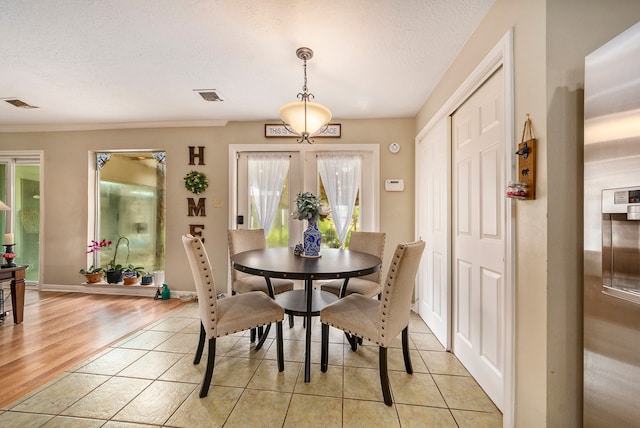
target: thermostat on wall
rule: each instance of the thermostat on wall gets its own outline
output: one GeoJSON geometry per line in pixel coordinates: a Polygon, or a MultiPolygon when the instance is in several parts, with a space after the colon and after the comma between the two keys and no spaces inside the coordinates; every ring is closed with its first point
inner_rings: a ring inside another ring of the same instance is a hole
{"type": "Polygon", "coordinates": [[[404,189],[404,180],[402,179],[389,179],[385,180],[385,190],[388,191],[403,191],[404,189]]]}

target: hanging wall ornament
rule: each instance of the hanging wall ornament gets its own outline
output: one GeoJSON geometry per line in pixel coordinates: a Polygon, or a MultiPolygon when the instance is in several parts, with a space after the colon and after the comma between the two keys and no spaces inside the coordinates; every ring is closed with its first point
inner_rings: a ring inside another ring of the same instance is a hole
{"type": "Polygon", "coordinates": [[[205,191],[208,187],[208,180],[205,174],[194,170],[191,170],[184,178],[185,184],[185,188],[191,192],[195,194],[199,194],[205,191]]]}

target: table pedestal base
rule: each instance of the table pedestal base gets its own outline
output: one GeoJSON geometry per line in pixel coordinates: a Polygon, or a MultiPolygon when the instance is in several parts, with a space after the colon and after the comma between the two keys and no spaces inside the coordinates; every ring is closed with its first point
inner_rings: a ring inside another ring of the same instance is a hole
{"type": "Polygon", "coordinates": [[[282,306],[287,314],[305,317],[305,326],[306,330],[305,341],[305,376],[304,381],[309,383],[310,379],[311,330],[311,322],[313,316],[319,316],[320,311],[326,306],[338,300],[338,297],[331,293],[324,291],[312,289],[312,280],[305,280],[305,290],[294,290],[278,294],[275,298],[276,302],[282,306]]]}

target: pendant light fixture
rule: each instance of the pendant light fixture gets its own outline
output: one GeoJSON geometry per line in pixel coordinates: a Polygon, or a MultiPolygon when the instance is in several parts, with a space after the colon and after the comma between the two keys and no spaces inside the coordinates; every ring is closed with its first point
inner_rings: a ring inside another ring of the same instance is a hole
{"type": "Polygon", "coordinates": [[[308,92],[307,81],[307,61],[313,57],[313,51],[306,47],[301,47],[296,50],[297,57],[303,60],[304,78],[304,82],[302,92],[297,94],[298,101],[288,103],[282,106],[279,111],[279,115],[283,122],[286,129],[291,132],[300,137],[298,143],[306,142],[310,144],[314,142],[311,137],[323,132],[326,128],[332,116],[331,111],[326,107],[320,104],[310,101],[315,96],[308,92]]]}

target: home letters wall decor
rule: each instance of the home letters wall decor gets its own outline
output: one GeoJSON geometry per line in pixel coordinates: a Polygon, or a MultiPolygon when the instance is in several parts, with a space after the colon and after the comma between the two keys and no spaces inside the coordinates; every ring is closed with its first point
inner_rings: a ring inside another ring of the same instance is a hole
{"type": "Polygon", "coordinates": [[[203,146],[198,146],[198,150],[196,153],[196,147],[194,146],[189,146],[189,165],[195,165],[195,159],[197,158],[199,163],[197,164],[200,165],[205,165],[204,160],[204,153],[205,147],[203,146]]]}
{"type": "MultiPolygon", "coordinates": [[[[198,194],[203,191],[208,187],[208,181],[203,173],[196,171],[191,171],[185,178],[185,182],[189,191],[198,194]],[[194,186],[194,175],[197,182],[194,186]],[[189,181],[186,180],[189,176],[189,181]]],[[[187,215],[190,217],[206,217],[206,198],[198,198],[197,204],[194,197],[187,197],[187,215]]],[[[196,160],[198,165],[205,165],[204,157],[205,153],[205,146],[189,146],[189,165],[196,165],[196,160]]],[[[199,236],[204,243],[203,232],[205,228],[205,224],[189,224],[189,233],[193,236],[199,236]]]]}

